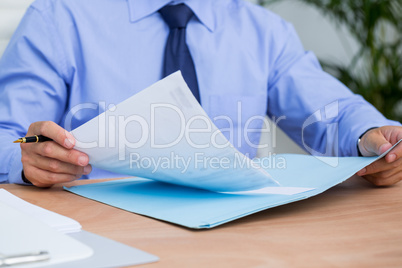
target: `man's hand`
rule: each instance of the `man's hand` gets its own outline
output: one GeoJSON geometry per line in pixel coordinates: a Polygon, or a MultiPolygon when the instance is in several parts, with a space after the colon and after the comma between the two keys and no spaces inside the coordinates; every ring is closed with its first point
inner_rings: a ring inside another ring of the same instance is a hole
{"type": "Polygon", "coordinates": [[[43,135],[54,140],[40,143],[21,143],[21,161],[22,161],[25,177],[36,186],[41,187],[49,187],[56,183],[69,182],[78,179],[84,174],[89,174],[93,168],[88,164],[89,160],[88,155],[73,149],[75,142],[74,137],[68,132],[53,122],[46,121],[31,123],[26,136],[43,135]]]}
{"type": "MultiPolygon", "coordinates": [[[[400,143],[383,158],[376,161],[358,172],[357,175],[361,176],[377,186],[388,186],[396,183],[402,180],[402,143],[400,143]]],[[[379,128],[373,129],[367,132],[361,139],[359,145],[359,149],[363,156],[371,156],[380,155],[386,151],[402,138],[402,127],[390,126],[385,126],[379,128]]]]}

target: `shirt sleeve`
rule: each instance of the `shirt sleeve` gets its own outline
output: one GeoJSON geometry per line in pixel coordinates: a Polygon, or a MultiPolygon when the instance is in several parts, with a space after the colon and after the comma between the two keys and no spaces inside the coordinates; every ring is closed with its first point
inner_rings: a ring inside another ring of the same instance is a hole
{"type": "Polygon", "coordinates": [[[16,139],[25,135],[30,124],[37,121],[48,121],[60,122],[65,109],[67,96],[66,75],[63,69],[65,65],[63,61],[62,48],[50,17],[31,6],[27,11],[13,36],[0,61],[0,163],[0,182],[17,183],[23,183],[21,176],[22,167],[21,160],[21,150],[19,145],[12,142],[16,139]]]}
{"type": "Polygon", "coordinates": [[[320,65],[313,53],[304,51],[303,47],[294,29],[289,23],[282,21],[276,25],[275,33],[272,37],[270,76],[268,86],[268,116],[300,146],[311,154],[322,156],[358,156],[357,142],[360,135],[370,128],[388,125],[400,125],[399,122],[388,120],[370,104],[359,95],[353,93],[344,85],[336,79],[322,70],[320,65]]]}

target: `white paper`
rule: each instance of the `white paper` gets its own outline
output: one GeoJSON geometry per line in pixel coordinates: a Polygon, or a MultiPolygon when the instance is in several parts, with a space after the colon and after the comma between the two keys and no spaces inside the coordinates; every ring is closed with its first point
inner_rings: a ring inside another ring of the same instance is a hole
{"type": "Polygon", "coordinates": [[[216,191],[241,191],[279,185],[266,171],[235,149],[213,123],[194,97],[179,72],[179,71],[163,79],[89,121],[71,132],[77,141],[75,148],[87,154],[93,166],[114,172],[157,180],[170,183],[216,191]],[[205,129],[193,134],[193,129],[205,129]]]}
{"type": "Polygon", "coordinates": [[[11,267],[39,267],[44,265],[48,265],[77,260],[89,257],[93,254],[92,249],[78,241],[64,234],[58,232],[47,225],[26,214],[21,212],[14,208],[3,203],[0,203],[0,212],[1,216],[0,225],[0,253],[6,255],[12,255],[25,254],[40,251],[47,251],[50,255],[50,260],[40,262],[21,265],[16,265],[11,267]]]}
{"type": "Polygon", "coordinates": [[[56,230],[62,233],[70,233],[77,232],[81,230],[81,225],[76,221],[72,219],[48,210],[42,208],[25,201],[15,196],[4,189],[0,189],[0,202],[13,208],[42,222],[46,224],[56,230]]]}

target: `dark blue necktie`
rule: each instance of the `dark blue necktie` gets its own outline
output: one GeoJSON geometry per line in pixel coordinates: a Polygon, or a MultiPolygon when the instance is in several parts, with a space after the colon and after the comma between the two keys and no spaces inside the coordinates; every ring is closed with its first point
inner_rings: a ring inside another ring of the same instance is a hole
{"type": "Polygon", "coordinates": [[[188,85],[196,99],[200,102],[199,91],[196,73],[193,61],[190,52],[186,43],[186,28],[187,24],[193,15],[194,15],[191,9],[184,4],[177,5],[168,5],[158,10],[169,27],[170,31],[166,45],[163,71],[163,75],[166,76],[178,70],[181,70],[184,79],[188,85]]]}

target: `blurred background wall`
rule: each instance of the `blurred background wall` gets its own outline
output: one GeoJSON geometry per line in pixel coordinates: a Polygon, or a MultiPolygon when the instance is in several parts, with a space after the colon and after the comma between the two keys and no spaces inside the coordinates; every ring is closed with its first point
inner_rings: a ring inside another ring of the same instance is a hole
{"type": "Polygon", "coordinates": [[[0,56],[2,55],[7,45],[9,40],[14,32],[26,9],[33,0],[0,0],[0,56]]]}

